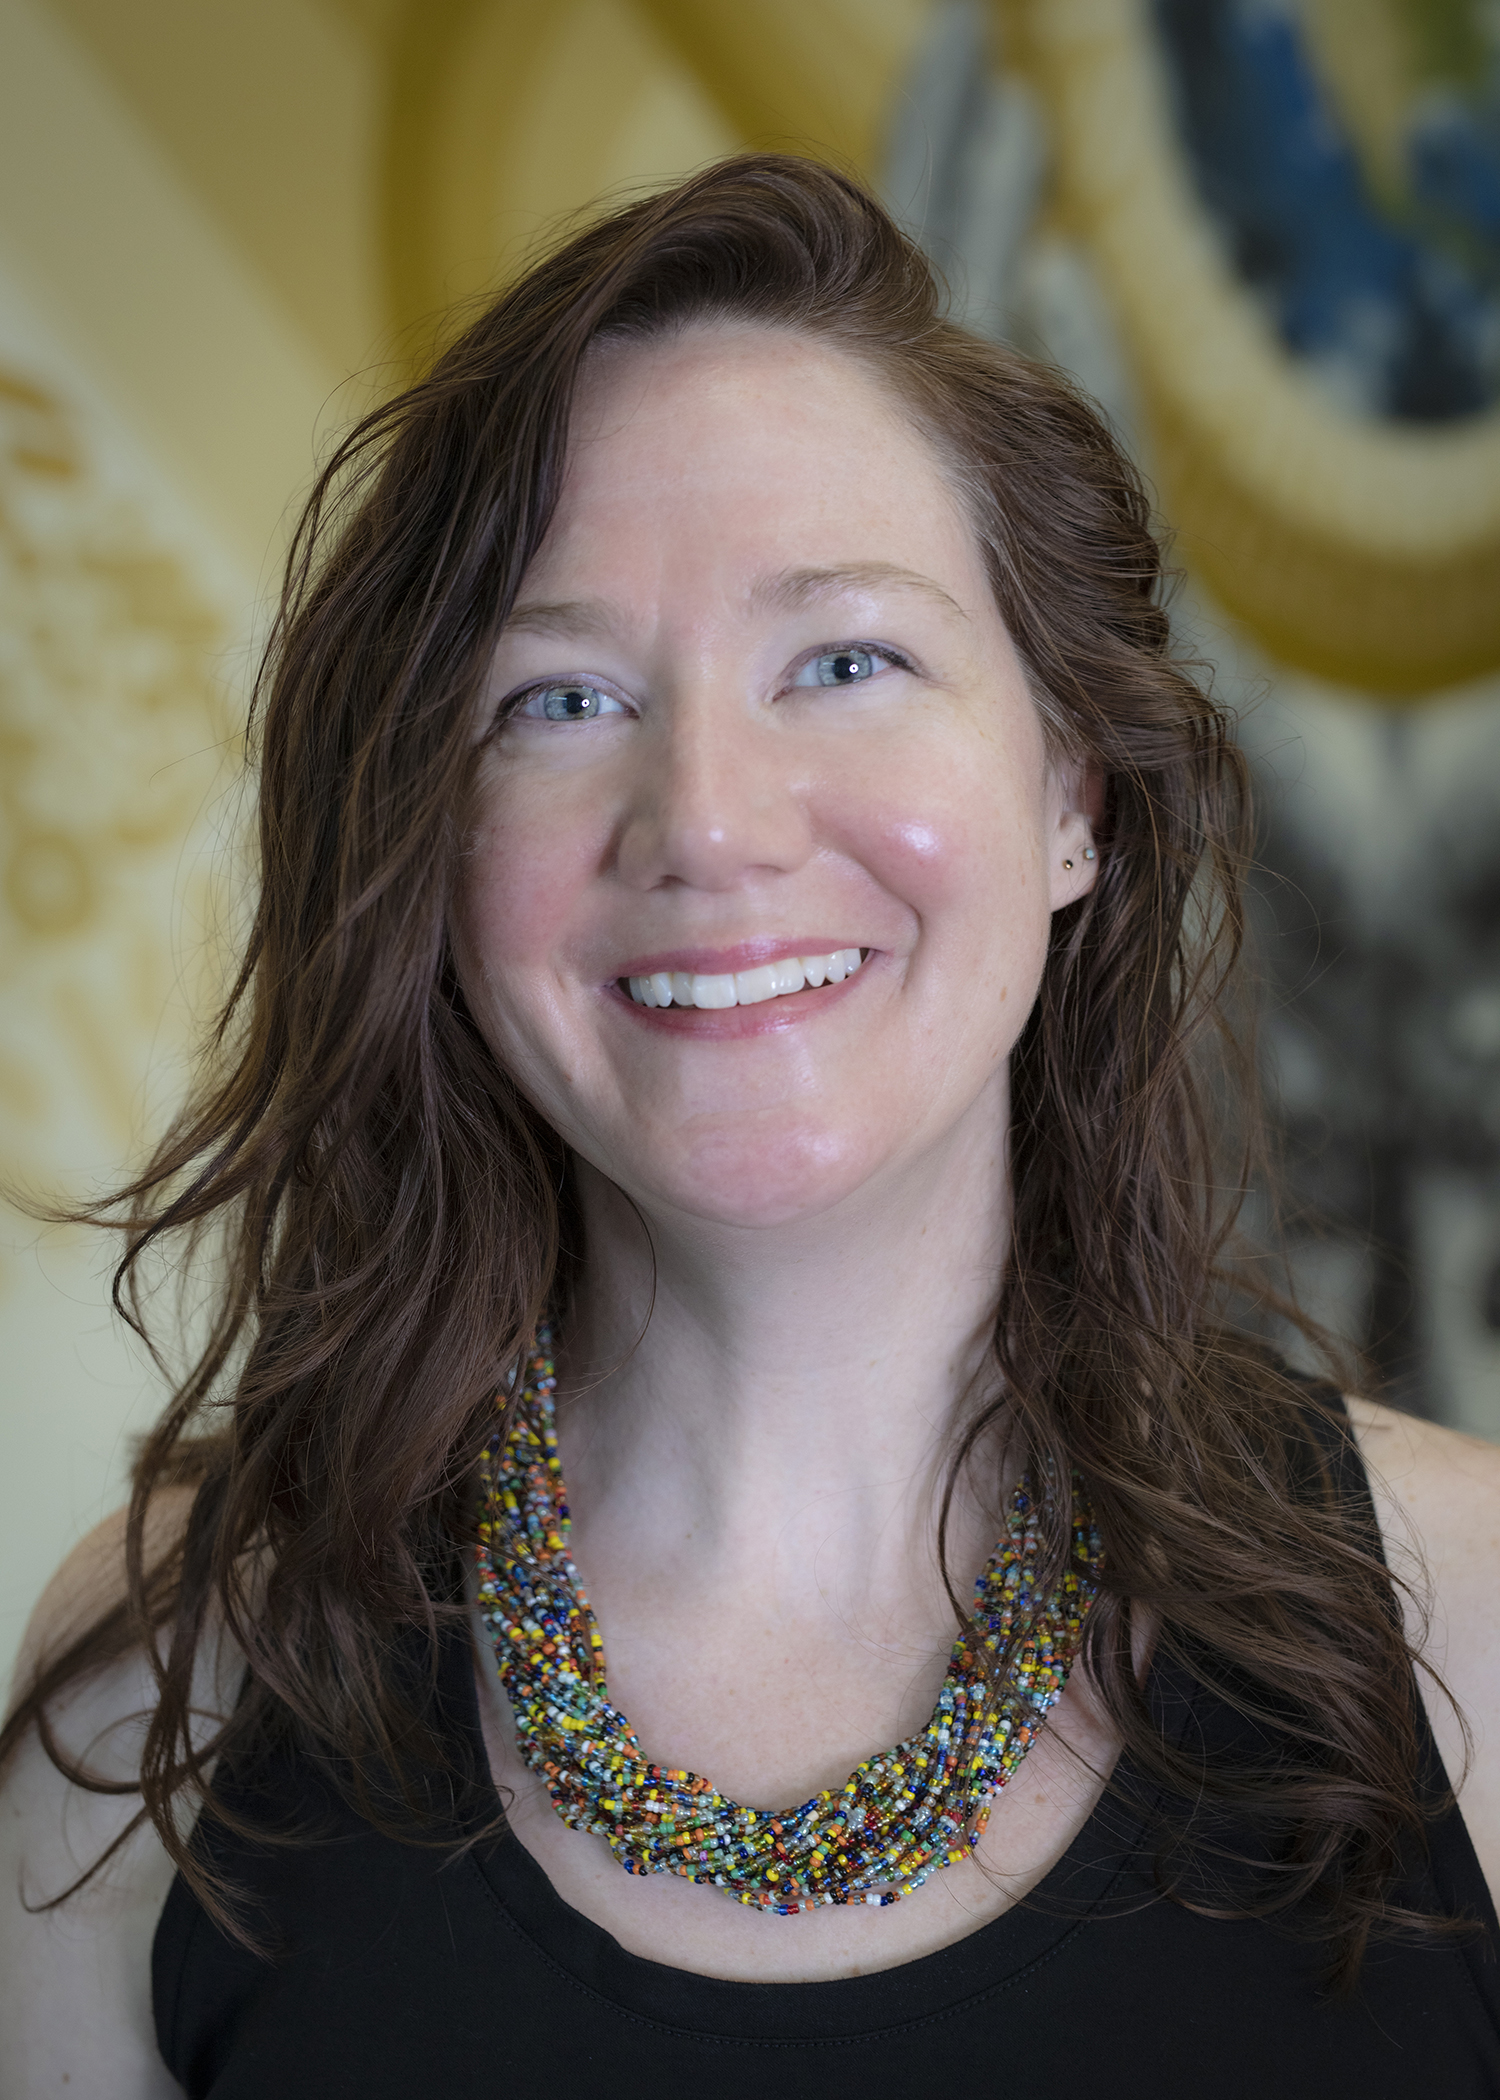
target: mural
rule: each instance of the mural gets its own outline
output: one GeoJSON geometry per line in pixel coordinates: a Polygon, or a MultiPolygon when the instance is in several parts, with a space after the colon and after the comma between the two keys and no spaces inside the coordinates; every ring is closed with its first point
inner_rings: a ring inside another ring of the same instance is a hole
{"type": "Polygon", "coordinates": [[[110,483],[88,452],[81,424],[53,390],[18,369],[0,368],[0,1172],[7,1178],[55,1189],[59,1173],[108,1170],[141,1137],[143,1075],[189,1017],[193,984],[177,985],[169,929],[174,883],[185,874],[195,969],[204,919],[201,889],[181,866],[231,739],[217,672],[225,618],[139,505],[110,483]]]}
{"type": "Polygon", "coordinates": [[[1316,10],[1221,0],[1156,0],[1155,19],[1170,78],[1175,122],[1201,198],[1245,283],[1258,293],[1288,351],[1309,363],[1338,405],[1357,413],[1429,424],[1469,415],[1489,406],[1500,389],[1500,47],[1487,30],[1494,13],[1464,0],[1415,0],[1317,31],[1316,10]],[[1360,90],[1373,68],[1364,40],[1384,12],[1386,36],[1373,64],[1387,77],[1360,90]]]}
{"type": "Polygon", "coordinates": [[[1368,1352],[1394,1397],[1494,1436],[1500,1431],[1500,679],[1500,380],[1500,20],[1468,0],[1154,0],[1077,0],[1012,6],[997,74],[988,15],[963,3],[941,7],[896,109],[885,173],[887,192],[955,280],[970,322],[1063,363],[1097,397],[1160,491],[1190,575],[1183,624],[1241,716],[1260,779],[1260,864],[1252,905],[1268,1081],[1284,1138],[1295,1285],[1305,1307],[1368,1352]]]}
{"type": "MultiPolygon", "coordinates": [[[[1365,759],[1311,796],[1283,778],[1268,794],[1257,932],[1271,1000],[1267,1026],[1295,1190],[1304,1212],[1334,1229],[1303,1252],[1342,1323],[1371,1344],[1396,1390],[1439,1411],[1462,1414],[1500,1400],[1500,855],[1492,838],[1500,785],[1500,709],[1480,697],[1364,721],[1365,759]],[[1339,805],[1375,844],[1376,851],[1330,853],[1324,831],[1339,805]]],[[[1492,11],[1457,0],[1366,11],[1365,21],[1228,0],[1157,0],[1155,12],[1180,140],[1203,206],[1240,278],[1256,293],[1287,351],[1327,390],[1331,412],[1353,419],[1466,429],[1500,394],[1500,41],[1492,11]],[[1375,57],[1362,46],[1373,16],[1375,57]]],[[[1267,786],[1278,765],[1261,732],[1267,786]]]]}

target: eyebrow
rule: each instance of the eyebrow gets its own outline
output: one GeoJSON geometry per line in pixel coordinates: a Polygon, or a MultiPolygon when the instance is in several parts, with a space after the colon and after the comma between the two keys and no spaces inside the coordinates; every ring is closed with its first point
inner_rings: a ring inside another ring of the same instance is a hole
{"type": "Polygon", "coordinates": [[[845,593],[895,588],[917,592],[966,620],[967,616],[951,595],[930,579],[898,565],[881,562],[868,562],[828,568],[796,568],[763,580],[752,589],[751,602],[757,609],[796,610],[845,593]]]}
{"type": "MultiPolygon", "coordinates": [[[[894,588],[917,592],[966,620],[967,616],[952,596],[930,579],[893,563],[871,562],[832,567],[806,567],[791,569],[763,579],[753,586],[749,598],[753,611],[795,611],[844,594],[894,588]]],[[[618,635],[631,624],[622,608],[601,598],[537,603],[515,606],[505,624],[505,632],[581,635],[603,638],[618,635]]]]}
{"type": "Polygon", "coordinates": [[[514,607],[504,624],[504,632],[533,632],[604,637],[618,633],[629,624],[622,609],[606,600],[582,599],[572,601],[540,602],[514,607]]]}

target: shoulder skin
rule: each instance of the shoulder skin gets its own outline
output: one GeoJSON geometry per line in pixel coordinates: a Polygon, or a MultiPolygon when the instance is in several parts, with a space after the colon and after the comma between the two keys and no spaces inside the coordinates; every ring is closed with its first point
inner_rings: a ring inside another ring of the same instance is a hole
{"type": "MultiPolygon", "coordinates": [[[[18,1751],[0,1786],[0,2094],[28,2100],[65,2092],[69,2100],[167,2100],[181,2091],[162,2064],[155,2042],[150,1989],[150,1954],[154,1930],[173,1877],[171,1861],[150,1825],[138,1830],[91,1884],[55,1911],[27,1909],[66,1888],[127,1825],[140,1806],[138,1795],[96,1795],[70,1785],[47,1757],[33,1731],[18,1751]]],[[[154,1684],[143,1657],[111,1665],[75,1686],[53,1711],[59,1743],[107,1778],[129,1778],[137,1770],[142,1717],[154,1704],[154,1684]]],[[[123,1594],[124,1511],[107,1519],[76,1548],[50,1582],[30,1619],[14,1682],[23,1687],[39,1659],[58,1651],[89,1619],[123,1594]]],[[[191,1493],[174,1489],[158,1497],[149,1528],[163,1544],[186,1516],[191,1493]]]]}

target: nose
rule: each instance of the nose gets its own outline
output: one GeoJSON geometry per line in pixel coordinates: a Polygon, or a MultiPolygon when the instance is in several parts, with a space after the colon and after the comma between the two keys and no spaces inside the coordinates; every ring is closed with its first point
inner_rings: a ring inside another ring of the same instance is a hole
{"type": "Polygon", "coordinates": [[[790,872],[804,863],[814,849],[805,784],[798,779],[792,737],[767,716],[731,703],[706,687],[680,696],[658,716],[659,733],[641,740],[639,766],[618,838],[617,868],[624,883],[643,891],[674,883],[710,892],[730,890],[764,875],[790,872]]]}

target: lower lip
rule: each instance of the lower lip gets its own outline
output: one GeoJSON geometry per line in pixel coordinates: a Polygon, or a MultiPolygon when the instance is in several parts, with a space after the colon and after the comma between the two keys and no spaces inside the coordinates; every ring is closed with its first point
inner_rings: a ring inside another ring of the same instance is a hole
{"type": "Polygon", "coordinates": [[[717,1009],[686,1007],[649,1008],[635,1003],[616,981],[607,992],[635,1021],[656,1031],[701,1040],[727,1041],[777,1033],[823,1013],[847,996],[870,969],[874,957],[868,955],[860,967],[838,984],[828,984],[745,1006],[717,1009]]]}

